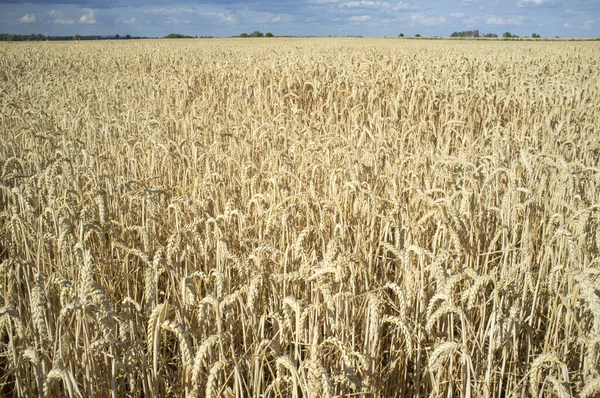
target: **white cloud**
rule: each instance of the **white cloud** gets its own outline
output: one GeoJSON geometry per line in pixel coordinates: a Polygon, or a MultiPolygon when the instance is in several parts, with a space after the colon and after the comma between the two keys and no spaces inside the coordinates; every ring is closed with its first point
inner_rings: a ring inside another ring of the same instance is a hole
{"type": "Polygon", "coordinates": [[[355,1],[347,2],[340,4],[341,9],[342,8],[389,8],[390,4],[386,2],[374,1],[367,0],[364,0],[360,1],[355,1]]]}
{"type": "Polygon", "coordinates": [[[136,18],[134,17],[132,17],[132,18],[128,20],[124,20],[123,23],[128,24],[132,24],[136,22],[136,18]]]}
{"type": "Polygon", "coordinates": [[[422,14],[412,13],[411,15],[411,19],[412,21],[424,26],[439,26],[445,23],[447,18],[443,17],[439,17],[429,16],[422,14]]]}
{"type": "Polygon", "coordinates": [[[196,13],[196,10],[188,8],[155,8],[153,9],[148,9],[143,11],[144,13],[159,14],[165,15],[176,14],[185,14],[196,13]]]}
{"type": "Polygon", "coordinates": [[[454,18],[461,18],[465,17],[465,14],[463,13],[452,13],[448,16],[454,18]]]}
{"type": "Polygon", "coordinates": [[[234,16],[228,13],[219,13],[215,15],[219,18],[220,22],[231,24],[235,24],[238,23],[238,19],[234,16]]]}
{"type": "Polygon", "coordinates": [[[462,20],[462,22],[465,26],[470,27],[474,27],[482,24],[481,18],[475,17],[474,16],[462,20]]]}
{"type": "Polygon", "coordinates": [[[352,22],[367,22],[371,20],[372,18],[371,16],[363,15],[361,16],[354,16],[349,18],[349,21],[352,22]]]}
{"type": "Polygon", "coordinates": [[[590,29],[594,23],[594,20],[586,20],[583,25],[582,28],[585,29],[590,29]]]}
{"type": "Polygon", "coordinates": [[[65,17],[63,14],[56,10],[51,10],[48,14],[49,16],[54,17],[53,23],[57,24],[61,24],[68,25],[74,24],[75,20],[70,18],[65,17]]]}
{"type": "Polygon", "coordinates": [[[76,20],[63,17],[57,17],[53,22],[57,24],[70,25],[74,24],[76,20]]]}
{"type": "Polygon", "coordinates": [[[51,10],[48,14],[49,16],[54,17],[53,23],[58,24],[67,25],[71,25],[76,23],[81,24],[94,24],[97,22],[95,16],[96,10],[88,8],[82,8],[83,14],[78,17],[74,16],[72,12],[64,12],[55,10],[51,10]]]}
{"type": "Polygon", "coordinates": [[[167,19],[166,23],[169,24],[177,24],[175,25],[183,24],[187,24],[191,23],[191,20],[187,19],[188,20],[182,20],[172,17],[171,17],[167,19]]]}
{"type": "Polygon", "coordinates": [[[398,2],[396,6],[393,7],[393,9],[397,11],[400,10],[416,10],[420,9],[420,7],[408,2],[401,1],[399,2],[398,2]]]}
{"type": "Polygon", "coordinates": [[[292,16],[288,14],[277,14],[266,12],[258,13],[256,18],[254,22],[262,24],[267,23],[284,23],[292,21],[292,16]]]}
{"type": "Polygon", "coordinates": [[[31,23],[36,21],[36,17],[35,14],[27,14],[25,15],[19,19],[19,22],[24,23],[31,23]]]}
{"type": "Polygon", "coordinates": [[[477,0],[461,0],[461,2],[460,4],[465,6],[469,6],[473,5],[479,1],[477,0]]]}
{"type": "Polygon", "coordinates": [[[572,28],[572,25],[569,23],[565,23],[563,26],[566,28],[572,28]]]}
{"type": "Polygon", "coordinates": [[[87,8],[83,8],[84,13],[79,19],[79,23],[82,24],[95,24],[96,22],[95,15],[96,11],[92,9],[87,8]]]}
{"type": "Polygon", "coordinates": [[[508,18],[500,17],[494,17],[496,16],[487,18],[486,23],[487,25],[500,26],[513,25],[515,26],[522,25],[523,21],[523,17],[519,16],[515,17],[506,17],[508,18]]]}
{"type": "Polygon", "coordinates": [[[571,9],[573,8],[569,8],[565,10],[565,14],[572,15],[584,14],[584,12],[579,10],[571,9]]]}
{"type": "Polygon", "coordinates": [[[53,22],[57,24],[61,24],[68,25],[74,24],[75,20],[71,19],[63,18],[58,18],[53,21],[53,22]]]}
{"type": "MultiPolygon", "coordinates": [[[[231,24],[235,24],[238,23],[238,19],[233,15],[229,13],[223,13],[201,12],[197,12],[197,14],[204,16],[215,18],[215,17],[219,19],[219,22],[231,24]]],[[[196,13],[195,10],[191,12],[196,13]]]]}
{"type": "Polygon", "coordinates": [[[527,7],[531,8],[538,7],[554,7],[558,6],[558,2],[555,0],[521,0],[517,3],[518,7],[527,7]]]}
{"type": "Polygon", "coordinates": [[[272,18],[270,22],[275,23],[281,23],[290,22],[292,19],[290,15],[284,14],[278,14],[278,15],[273,18],[272,18]]]}
{"type": "Polygon", "coordinates": [[[318,4],[326,4],[337,3],[340,1],[338,0],[309,0],[309,3],[318,4]]]}
{"type": "MultiPolygon", "coordinates": [[[[202,12],[189,8],[156,8],[152,9],[143,10],[144,13],[166,15],[177,15],[182,14],[189,15],[191,14],[206,17],[217,18],[219,22],[223,23],[232,24],[238,23],[238,19],[232,14],[228,12],[214,13],[216,12],[202,12]]],[[[182,19],[174,17],[167,18],[167,23],[174,24],[188,24],[193,22],[189,19],[182,19]]],[[[265,20],[261,22],[273,22],[265,20]]],[[[276,14],[268,14],[273,16],[276,14]]]]}

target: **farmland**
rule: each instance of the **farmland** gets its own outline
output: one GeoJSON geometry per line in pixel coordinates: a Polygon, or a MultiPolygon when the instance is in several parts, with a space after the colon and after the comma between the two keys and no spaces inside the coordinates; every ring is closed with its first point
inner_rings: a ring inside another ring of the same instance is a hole
{"type": "Polygon", "coordinates": [[[600,393],[600,129],[600,44],[593,42],[434,41],[338,38],[334,39],[178,40],[0,44],[0,396],[96,397],[191,396],[205,397],[480,396],[484,397],[595,396],[600,393]]]}

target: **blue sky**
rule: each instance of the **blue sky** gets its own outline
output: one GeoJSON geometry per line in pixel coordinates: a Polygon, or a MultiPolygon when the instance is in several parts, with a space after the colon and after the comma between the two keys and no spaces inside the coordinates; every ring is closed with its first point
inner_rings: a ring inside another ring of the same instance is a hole
{"type": "Polygon", "coordinates": [[[209,1],[174,0],[170,2],[133,0],[31,0],[26,2],[14,0],[0,0],[0,33],[39,33],[52,35],[95,34],[103,35],[162,36],[172,32],[193,35],[229,36],[256,30],[282,35],[340,35],[397,36],[400,32],[406,35],[447,36],[454,31],[478,29],[483,33],[496,33],[500,35],[506,31],[523,36],[536,32],[545,37],[600,37],[600,0],[437,0],[423,1],[401,0],[301,0],[279,1],[275,0],[241,1],[237,0],[209,1]]]}

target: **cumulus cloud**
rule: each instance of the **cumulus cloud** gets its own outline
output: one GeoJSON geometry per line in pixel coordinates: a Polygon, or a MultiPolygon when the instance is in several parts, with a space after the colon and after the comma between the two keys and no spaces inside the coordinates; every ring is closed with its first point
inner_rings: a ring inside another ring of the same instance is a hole
{"type": "Polygon", "coordinates": [[[173,24],[177,25],[182,24],[190,24],[192,21],[188,19],[184,20],[182,20],[172,17],[171,17],[167,19],[166,23],[169,24],[173,24]]]}
{"type": "Polygon", "coordinates": [[[71,25],[75,23],[75,19],[69,18],[64,15],[60,12],[55,10],[51,10],[49,13],[50,17],[54,17],[53,23],[57,24],[66,25],[71,25]]]}
{"type": "Polygon", "coordinates": [[[449,16],[453,18],[461,18],[465,17],[465,14],[463,13],[451,13],[449,16]]]}
{"type": "Polygon", "coordinates": [[[411,15],[411,19],[412,21],[424,26],[438,26],[442,25],[446,22],[446,18],[444,17],[438,17],[430,16],[422,14],[412,13],[411,15]]]}
{"type": "Polygon", "coordinates": [[[196,10],[189,8],[155,8],[151,9],[147,9],[143,11],[144,13],[157,14],[167,15],[176,14],[187,14],[194,13],[197,11],[196,10]]]}
{"type": "Polygon", "coordinates": [[[67,25],[71,25],[74,24],[75,20],[66,18],[56,18],[53,22],[57,24],[67,25]]]}
{"type": "Polygon", "coordinates": [[[128,24],[132,24],[136,22],[136,18],[134,17],[132,17],[132,18],[128,20],[124,20],[123,23],[128,24]]]}
{"type": "Polygon", "coordinates": [[[19,19],[19,22],[24,23],[32,23],[36,21],[36,17],[35,14],[27,14],[25,15],[19,19]]]}
{"type": "Polygon", "coordinates": [[[583,14],[586,13],[580,10],[576,10],[571,8],[569,8],[564,11],[564,13],[570,15],[576,15],[583,14]]]}
{"type": "Polygon", "coordinates": [[[291,15],[285,14],[277,14],[266,12],[257,13],[256,17],[254,21],[256,23],[264,24],[269,23],[284,23],[293,21],[291,15]]]}
{"type": "Polygon", "coordinates": [[[420,9],[420,7],[408,2],[400,1],[392,8],[397,11],[400,10],[416,10],[420,9]]]}
{"type": "MultiPolygon", "coordinates": [[[[223,13],[203,12],[197,12],[197,15],[198,14],[205,17],[209,17],[218,19],[219,22],[224,23],[231,24],[235,24],[239,21],[238,20],[235,16],[229,13],[223,13]]],[[[195,10],[191,12],[196,13],[195,10]]]]}
{"type": "Polygon", "coordinates": [[[569,23],[565,23],[563,26],[566,28],[572,28],[572,25],[569,23]]]}
{"type": "Polygon", "coordinates": [[[583,25],[582,28],[585,29],[590,29],[594,23],[594,20],[586,20],[583,25]]]}
{"type": "Polygon", "coordinates": [[[473,5],[479,1],[477,0],[461,0],[461,5],[468,6],[473,5]]]}
{"type": "Polygon", "coordinates": [[[82,8],[83,14],[76,16],[77,14],[74,12],[67,12],[52,10],[47,14],[54,18],[53,23],[62,25],[85,24],[96,24],[96,10],[89,8],[82,8]]]}
{"type": "Polygon", "coordinates": [[[353,16],[349,18],[349,21],[352,22],[367,22],[371,20],[372,18],[371,16],[363,15],[361,16],[353,16]]]}
{"type": "Polygon", "coordinates": [[[365,0],[361,1],[354,1],[342,3],[340,5],[341,8],[387,8],[391,5],[390,4],[386,2],[374,1],[365,0]]]}
{"type": "Polygon", "coordinates": [[[78,20],[80,24],[95,24],[96,22],[95,15],[96,11],[92,9],[86,8],[87,9],[83,9],[84,13],[84,14],[80,16],[79,20],[78,20]]]}
{"type": "Polygon", "coordinates": [[[528,8],[540,7],[551,8],[556,7],[560,4],[555,0],[521,0],[517,3],[518,7],[530,7],[528,8]]]}
{"type": "Polygon", "coordinates": [[[486,23],[487,25],[498,26],[502,26],[513,25],[515,26],[522,25],[523,21],[523,17],[519,16],[515,17],[496,17],[495,16],[487,18],[486,23]]]}
{"type": "Polygon", "coordinates": [[[473,27],[478,26],[482,24],[481,18],[475,17],[474,16],[462,20],[462,22],[465,26],[469,27],[473,27]]]}
{"type": "Polygon", "coordinates": [[[292,19],[290,15],[282,14],[278,14],[278,15],[273,18],[272,18],[270,22],[275,23],[279,23],[290,22],[292,19]]]}
{"type": "MultiPolygon", "coordinates": [[[[238,19],[232,14],[228,12],[203,12],[190,8],[155,8],[143,10],[144,13],[171,16],[171,17],[167,19],[167,23],[174,24],[188,24],[193,22],[191,20],[174,17],[176,15],[198,15],[204,17],[209,17],[214,20],[215,19],[221,23],[234,24],[238,24],[238,19]]],[[[272,17],[257,22],[271,22],[275,18],[275,14],[264,13],[260,15],[270,14],[272,17]]]]}
{"type": "Polygon", "coordinates": [[[229,13],[218,13],[216,14],[219,19],[220,22],[231,24],[235,24],[238,23],[238,19],[236,17],[229,13]]]}

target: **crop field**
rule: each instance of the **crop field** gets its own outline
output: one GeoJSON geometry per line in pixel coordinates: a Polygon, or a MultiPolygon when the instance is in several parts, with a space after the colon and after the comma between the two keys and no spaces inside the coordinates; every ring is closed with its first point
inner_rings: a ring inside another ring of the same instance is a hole
{"type": "Polygon", "coordinates": [[[0,396],[81,397],[195,396],[200,397],[598,397],[600,390],[600,42],[425,41],[393,39],[214,39],[0,44],[0,396]]]}

